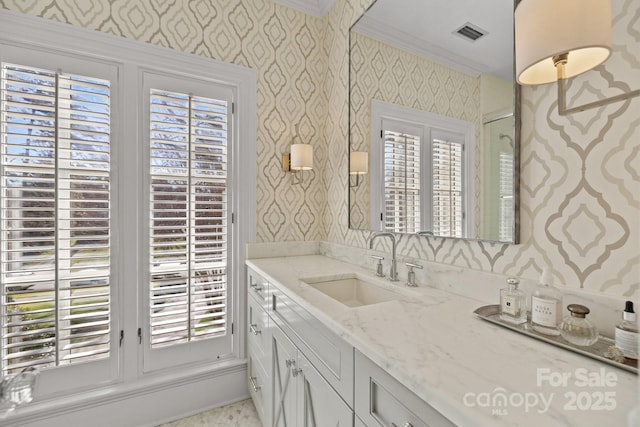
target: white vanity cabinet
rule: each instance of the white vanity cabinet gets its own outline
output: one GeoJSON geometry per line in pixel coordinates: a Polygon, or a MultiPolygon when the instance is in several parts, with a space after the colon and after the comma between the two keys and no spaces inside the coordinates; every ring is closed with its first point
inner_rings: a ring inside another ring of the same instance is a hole
{"type": "Polygon", "coordinates": [[[356,350],[355,355],[355,369],[356,373],[355,386],[355,412],[358,419],[368,427],[380,426],[411,427],[455,427],[455,425],[392,377],[377,365],[356,350]]]}
{"type": "Polygon", "coordinates": [[[272,410],[274,427],[320,427],[324,426],[347,427],[353,426],[353,412],[303,354],[279,328],[274,328],[272,336],[273,362],[273,405],[272,410]]]}
{"type": "Polygon", "coordinates": [[[281,291],[277,284],[269,283],[258,274],[248,268],[247,333],[248,387],[263,426],[286,427],[317,427],[326,426],[353,427],[353,411],[350,406],[353,400],[353,348],[281,291]]]}
{"type": "Polygon", "coordinates": [[[263,425],[270,425],[272,401],[271,348],[271,324],[268,312],[268,302],[269,283],[253,271],[248,268],[247,307],[247,329],[246,333],[247,339],[247,381],[250,394],[263,425]]]}

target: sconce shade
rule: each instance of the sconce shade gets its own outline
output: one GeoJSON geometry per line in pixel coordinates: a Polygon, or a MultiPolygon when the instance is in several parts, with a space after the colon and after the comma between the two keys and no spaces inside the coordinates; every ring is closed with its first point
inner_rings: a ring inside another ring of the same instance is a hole
{"type": "Polygon", "coordinates": [[[313,147],[309,144],[291,144],[290,169],[297,171],[303,170],[311,170],[313,167],[313,147]]]}
{"type": "Polygon", "coordinates": [[[518,83],[525,85],[535,85],[555,82],[558,76],[553,57],[568,52],[568,58],[564,70],[564,78],[572,78],[601,64],[609,57],[611,49],[611,0],[522,0],[515,10],[515,29],[516,75],[518,83]]]}
{"type": "Polygon", "coordinates": [[[353,175],[354,174],[368,174],[368,152],[355,151],[350,153],[350,158],[349,173],[353,175]]]}

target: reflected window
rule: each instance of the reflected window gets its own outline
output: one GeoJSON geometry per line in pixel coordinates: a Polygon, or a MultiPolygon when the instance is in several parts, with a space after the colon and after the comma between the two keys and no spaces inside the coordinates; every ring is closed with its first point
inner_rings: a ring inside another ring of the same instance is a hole
{"type": "Polygon", "coordinates": [[[373,110],[372,123],[379,123],[380,131],[371,130],[379,137],[372,141],[372,164],[381,166],[373,168],[371,176],[371,214],[372,224],[378,224],[378,230],[402,233],[415,233],[428,230],[437,236],[462,238],[467,228],[466,200],[472,190],[470,184],[466,182],[468,161],[465,148],[469,133],[466,126],[457,127],[457,123],[442,122],[432,117],[416,117],[402,115],[401,108],[394,106],[393,111],[378,115],[379,108],[373,110]]]}

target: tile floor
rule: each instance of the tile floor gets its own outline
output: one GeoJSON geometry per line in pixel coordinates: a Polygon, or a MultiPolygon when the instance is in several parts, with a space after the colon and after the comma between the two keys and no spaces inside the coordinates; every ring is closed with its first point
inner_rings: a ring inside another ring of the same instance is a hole
{"type": "Polygon", "coordinates": [[[162,425],[161,427],[261,427],[259,419],[251,399],[208,411],[162,425]]]}

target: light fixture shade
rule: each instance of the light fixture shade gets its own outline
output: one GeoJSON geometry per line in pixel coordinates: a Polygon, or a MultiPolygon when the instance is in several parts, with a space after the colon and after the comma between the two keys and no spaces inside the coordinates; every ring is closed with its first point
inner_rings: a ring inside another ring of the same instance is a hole
{"type": "Polygon", "coordinates": [[[522,0],[515,10],[515,29],[516,75],[518,83],[525,85],[533,85],[549,83],[557,81],[557,71],[552,59],[554,56],[569,52],[568,59],[565,68],[565,78],[576,76],[601,64],[609,57],[611,49],[611,0],[522,0]]]}
{"type": "Polygon", "coordinates": [[[354,174],[368,174],[368,152],[360,151],[355,151],[350,153],[350,158],[349,173],[353,175],[354,174]]]}
{"type": "Polygon", "coordinates": [[[291,170],[311,170],[313,167],[313,147],[309,144],[292,144],[291,147],[290,166],[291,170]]]}

